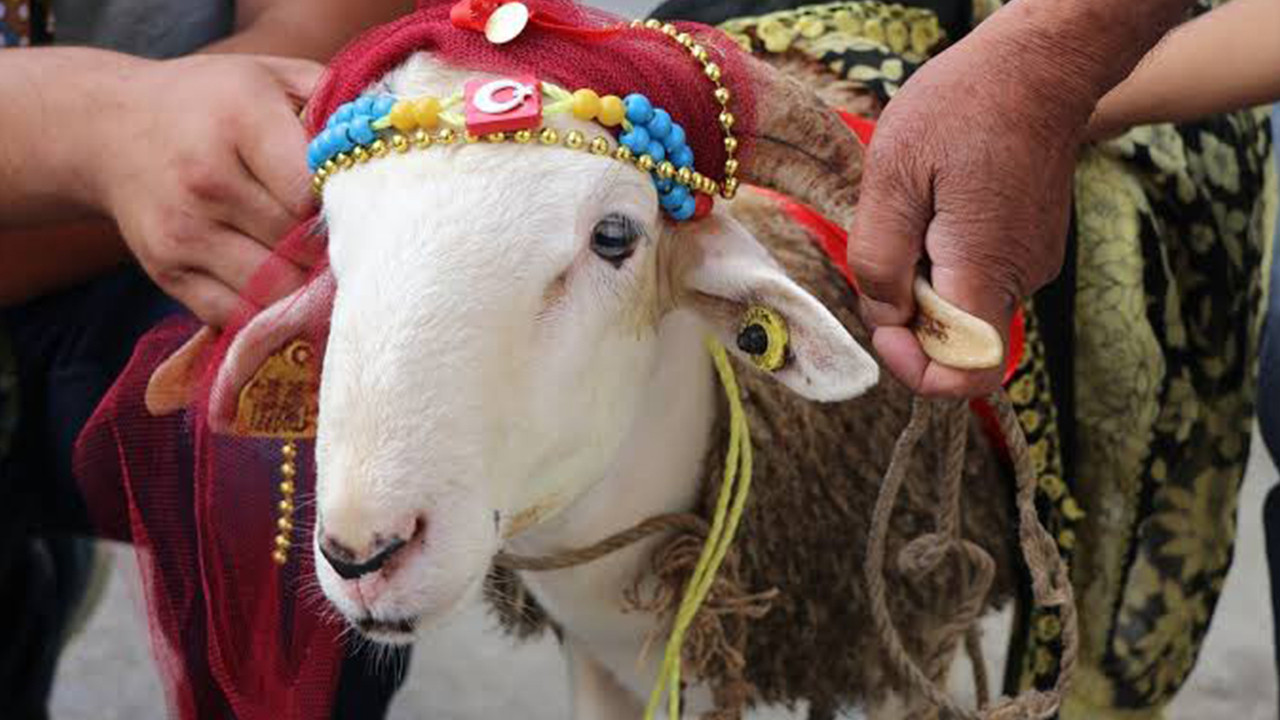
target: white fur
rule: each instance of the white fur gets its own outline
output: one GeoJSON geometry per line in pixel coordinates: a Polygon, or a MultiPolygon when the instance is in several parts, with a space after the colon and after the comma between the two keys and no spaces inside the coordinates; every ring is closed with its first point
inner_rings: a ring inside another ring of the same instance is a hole
{"type": "MultiPolygon", "coordinates": [[[[698,300],[714,295],[721,311],[757,301],[780,309],[790,322],[796,358],[778,378],[803,394],[822,400],[850,398],[876,382],[876,366],[820,304],[794,284],[738,224],[719,216],[675,229],[661,217],[651,180],[613,160],[559,148],[480,144],[393,155],[331,178],[323,197],[336,295],[320,396],[317,499],[321,530],[360,554],[371,550],[376,536],[406,535],[418,520],[426,529],[381,573],[352,582],[340,580],[321,556],[315,564],[324,593],[348,618],[439,620],[477,588],[499,548],[537,555],[585,545],[648,516],[692,507],[720,394],[702,339],[710,332],[732,344],[737,320],[702,308],[698,300]],[[597,257],[588,246],[593,226],[608,213],[623,213],[638,222],[648,237],[620,268],[597,257]]],[[[653,540],[573,570],[525,575],[526,582],[566,634],[579,719],[631,717],[653,682],[661,644],[641,660],[641,647],[656,623],[649,615],[622,612],[622,592],[644,568],[653,540]]],[[[418,56],[390,76],[383,88],[404,95],[451,92],[476,74],[442,70],[418,56]]],[[[708,708],[709,694],[699,688],[689,694],[691,714],[708,708]]],[[[375,638],[401,643],[408,637],[375,633],[375,638]]],[[[593,127],[561,118],[560,126],[593,127]]]]}

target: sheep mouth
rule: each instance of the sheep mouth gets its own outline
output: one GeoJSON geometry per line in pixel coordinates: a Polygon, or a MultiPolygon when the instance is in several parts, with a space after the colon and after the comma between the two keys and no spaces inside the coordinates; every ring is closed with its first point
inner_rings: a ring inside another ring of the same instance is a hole
{"type": "Polygon", "coordinates": [[[417,618],[406,618],[392,619],[365,617],[352,621],[356,628],[364,635],[373,640],[395,644],[403,644],[412,640],[418,622],[417,618]]]}

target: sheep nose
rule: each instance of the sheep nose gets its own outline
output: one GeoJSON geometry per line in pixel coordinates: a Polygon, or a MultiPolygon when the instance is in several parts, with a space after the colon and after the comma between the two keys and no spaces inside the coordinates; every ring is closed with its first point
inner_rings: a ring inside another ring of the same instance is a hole
{"type": "Polygon", "coordinates": [[[327,535],[319,543],[320,552],[338,576],[345,580],[354,580],[379,570],[407,544],[407,540],[399,537],[386,538],[375,542],[367,558],[361,559],[358,554],[327,535]]]}

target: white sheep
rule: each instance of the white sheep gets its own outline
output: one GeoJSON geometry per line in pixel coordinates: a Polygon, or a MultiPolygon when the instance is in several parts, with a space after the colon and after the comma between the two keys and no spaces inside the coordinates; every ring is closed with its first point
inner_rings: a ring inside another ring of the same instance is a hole
{"type": "MultiPolygon", "coordinates": [[[[802,403],[811,422],[857,414],[861,424],[878,417],[884,438],[898,432],[910,401],[904,388],[880,379],[877,365],[850,333],[852,295],[831,272],[821,299],[844,306],[833,315],[721,204],[706,220],[677,224],[664,221],[650,178],[609,158],[554,147],[479,144],[391,155],[330,178],[322,196],[331,272],[256,318],[232,344],[213,391],[214,420],[233,412],[234,398],[260,361],[291,338],[290,314],[336,287],[320,394],[317,463],[316,569],[324,594],[351,624],[376,642],[407,643],[416,629],[445,618],[481,587],[499,550],[538,556],[583,546],[651,516],[694,509],[700,502],[707,455],[723,443],[715,431],[724,401],[703,341],[711,333],[733,351],[742,313],[753,303],[775,308],[790,325],[790,353],[781,371],[744,379],[749,389],[776,381],[808,401],[845,401],[875,389],[873,405],[802,403]]],[[[573,717],[583,720],[640,717],[662,653],[641,651],[663,620],[625,607],[623,595],[648,568],[659,536],[572,570],[526,574],[522,579],[561,631],[571,679],[573,717]]],[[[776,86],[761,96],[757,160],[744,179],[785,190],[847,224],[855,202],[861,148],[812,94],[774,74],[776,86]]],[[[480,74],[445,67],[419,53],[371,89],[402,96],[446,95],[480,74]]],[[[890,449],[870,435],[842,442],[861,460],[822,471],[863,485],[852,504],[868,510],[890,449]]],[[[904,700],[890,692],[880,665],[847,680],[853,700],[872,703],[873,717],[897,716],[904,700]]],[[[861,562],[865,528],[846,518],[833,531],[829,553],[854,568],[861,562]]],[[[1009,514],[998,510],[983,516],[1003,572],[1007,576],[1009,514]]],[[[761,451],[812,444],[764,421],[761,451]]],[[[988,456],[970,469],[989,492],[1008,492],[988,456]]],[[[712,689],[704,684],[686,690],[689,716],[713,709],[712,689]]],[[[819,629],[845,634],[844,643],[875,648],[866,626],[819,629]]],[[[947,599],[939,596],[912,615],[915,637],[928,637],[927,612],[947,599]]],[[[562,130],[592,130],[591,124],[561,115],[545,122],[562,130]]],[[[926,498],[908,502],[905,525],[918,525],[926,498]]],[[[784,239],[770,238],[775,252],[806,253],[784,239]]],[[[918,463],[912,473],[927,489],[927,465],[918,463]]]]}

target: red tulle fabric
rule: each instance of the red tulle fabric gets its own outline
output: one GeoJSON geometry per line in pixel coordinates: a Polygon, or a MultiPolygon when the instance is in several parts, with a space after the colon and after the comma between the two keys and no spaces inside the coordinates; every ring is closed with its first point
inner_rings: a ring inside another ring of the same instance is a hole
{"type": "MultiPolygon", "coordinates": [[[[184,412],[153,418],[144,405],[145,390],[155,369],[200,328],[193,320],[175,320],[160,325],[140,341],[128,366],[83,430],[76,447],[76,470],[93,519],[104,536],[132,542],[139,559],[154,651],[171,705],[171,715],[185,719],[234,717],[240,720],[314,720],[329,717],[343,655],[342,630],[315,583],[311,544],[314,478],[311,442],[300,442],[294,544],[284,568],[270,558],[276,529],[281,441],[230,437],[212,432],[207,421],[212,383],[230,345],[241,333],[256,334],[255,315],[291,290],[285,286],[301,267],[309,270],[313,284],[327,271],[325,240],[312,217],[288,236],[244,293],[245,310],[198,363],[206,379],[197,400],[184,412]]],[[[505,46],[491,46],[480,32],[454,27],[449,18],[452,2],[423,2],[415,13],[364,34],[336,57],[309,105],[305,122],[314,134],[333,111],[417,51],[428,52],[447,64],[490,72],[527,72],[569,88],[590,87],[603,94],[643,93],[684,126],[699,169],[717,179],[725,158],[715,99],[699,65],[676,42],[652,30],[627,28],[616,33],[566,32],[553,26],[593,30],[618,26],[620,19],[561,0],[524,0],[541,22],[505,46]]],[[[722,66],[743,137],[751,136],[754,92],[747,59],[728,38],[706,27],[684,25],[722,66]]],[[[322,354],[328,326],[331,297],[321,303],[300,303],[283,315],[293,337],[307,337],[322,354]]]]}

